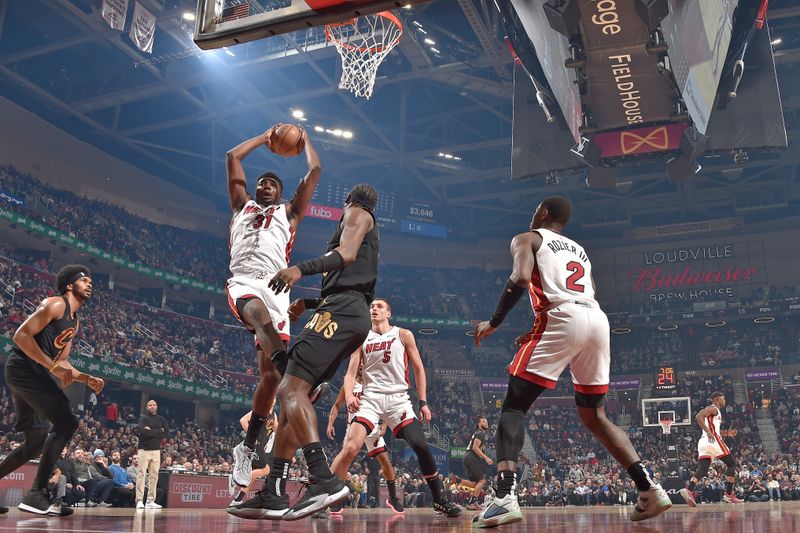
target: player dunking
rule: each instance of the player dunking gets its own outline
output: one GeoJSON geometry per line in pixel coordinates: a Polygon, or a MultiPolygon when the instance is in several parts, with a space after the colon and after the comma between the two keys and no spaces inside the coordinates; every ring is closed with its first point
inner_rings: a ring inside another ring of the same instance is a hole
{"type": "Polygon", "coordinates": [[[370,306],[372,328],[362,346],[352,354],[342,388],[349,413],[354,413],[342,449],[331,464],[331,470],[344,480],[349,467],[366,439],[375,429],[381,420],[385,420],[395,436],[404,439],[416,454],[421,471],[431,490],[434,510],[450,517],[458,517],[462,510],[447,499],[436,466],[421,425],[408,395],[408,367],[410,363],[416,381],[420,407],[420,415],[425,422],[430,421],[431,413],[426,401],[426,376],[413,334],[409,330],[390,325],[391,307],[385,299],[374,299],[370,306]],[[353,393],[357,373],[363,362],[363,391],[359,397],[353,393]]]}
{"type": "Polygon", "coordinates": [[[517,341],[525,341],[508,368],[510,374],[508,390],[502,406],[497,435],[497,457],[498,469],[496,497],[473,521],[473,527],[490,527],[522,520],[516,493],[516,474],[517,462],[523,443],[525,415],[538,396],[546,389],[553,389],[564,368],[570,365],[578,413],[582,422],[621,465],[625,467],[639,489],[639,500],[630,515],[630,520],[637,521],[657,516],[672,506],[665,491],[651,480],[626,434],[606,418],[603,403],[608,388],[610,368],[610,330],[608,320],[596,301],[590,262],[582,246],[560,234],[570,218],[571,206],[564,198],[548,197],[538,206],[528,232],[517,235],[511,242],[511,251],[514,261],[513,272],[503,291],[492,319],[477,325],[474,336],[476,345],[495,332],[510,311],[528,288],[536,317],[532,331],[517,341]]]}
{"type": "MultiPolygon", "coordinates": [[[[365,442],[368,455],[375,458],[380,465],[385,480],[386,480],[389,497],[386,503],[398,514],[405,513],[402,503],[396,494],[396,483],[395,472],[390,460],[385,441],[383,437],[386,427],[385,421],[380,423],[366,438],[365,442]]],[[[334,423],[342,406],[345,405],[345,390],[342,386],[330,411],[326,432],[327,436],[332,439],[335,437],[334,423]]],[[[358,369],[352,394],[360,399],[363,392],[363,364],[358,369]]],[[[347,442],[350,425],[356,413],[348,412],[348,429],[345,434],[345,442],[347,442]]],[[[340,475],[341,480],[346,478],[340,475]]],[[[333,467],[332,472],[337,473],[333,467]]]]}
{"type": "Polygon", "coordinates": [[[232,276],[227,282],[228,301],[233,313],[256,336],[256,349],[260,378],[253,396],[252,413],[244,441],[233,449],[234,464],[231,476],[234,483],[242,487],[249,485],[252,477],[252,466],[257,438],[267,418],[269,407],[274,401],[277,387],[287,363],[286,349],[289,338],[289,294],[276,294],[267,287],[268,279],[287,266],[297,227],[303,218],[320,178],[321,170],[320,161],[305,131],[303,135],[308,171],[299,184],[292,200],[282,204],[283,183],[278,176],[270,172],[263,173],[257,180],[254,199],[247,191],[247,182],[242,160],[255,149],[270,143],[271,133],[276,126],[263,134],[248,140],[227,152],[228,186],[233,217],[230,226],[230,269],[232,276]]]}
{"type": "Polygon", "coordinates": [[[726,400],[724,394],[720,392],[714,392],[711,397],[712,404],[699,412],[696,416],[696,421],[703,432],[698,442],[698,467],[686,488],[680,490],[681,495],[690,507],[697,507],[694,495],[694,489],[697,483],[705,477],[713,460],[718,459],[726,465],[726,486],[723,502],[738,504],[744,502],[735,495],[734,489],[737,465],[728,448],[722,439],[723,434],[734,435],[734,433],[721,431],[722,411],[726,404],[726,400]]]}
{"type": "Polygon", "coordinates": [[[311,390],[334,375],[341,362],[362,344],[370,330],[369,303],[372,299],[377,276],[380,241],[380,232],[374,213],[378,197],[374,188],[362,183],[353,187],[345,201],[344,213],[329,242],[327,252],[321,256],[280,271],[270,281],[269,286],[278,293],[286,292],[304,276],[324,273],[320,300],[295,300],[290,308],[290,316],[297,317],[308,308],[314,308],[315,312],[299,334],[291,350],[285,375],[278,389],[278,398],[281,406],[280,421],[282,430],[277,434],[272,468],[264,489],[234,512],[238,517],[295,520],[311,515],[346,498],[350,491],[342,481],[330,472],[317,430],[317,416],[308,396],[311,390]],[[290,510],[285,488],[289,466],[298,447],[302,447],[309,473],[309,488],[290,510]]]}
{"type": "MultiPolygon", "coordinates": [[[[493,464],[491,458],[482,452],[486,441],[486,433],[489,428],[488,419],[482,416],[478,420],[476,430],[471,436],[463,462],[466,479],[469,481],[469,485],[473,485],[470,498],[467,504],[468,508],[472,509],[478,506],[478,499],[486,480],[486,474],[484,469],[483,462],[489,465],[493,464]]],[[[462,479],[462,485],[467,485],[462,479]]]]}
{"type": "MultiPolygon", "coordinates": [[[[61,296],[46,297],[33,313],[22,323],[13,336],[14,346],[5,366],[5,379],[11,391],[17,420],[15,430],[23,433],[23,443],[9,454],[0,464],[0,479],[12,473],[28,461],[41,457],[31,490],[24,496],[18,508],[23,511],[41,515],[60,516],[71,515],[74,510],[51,500],[48,483],[61,452],[71,439],[78,427],[79,421],[71,411],[69,399],[53,379],[58,378],[65,387],[76,381],[84,382],[98,395],[104,387],[104,380],[76,370],[68,360],[73,341],[79,328],[78,309],[92,296],[92,282],[89,269],[82,265],[66,265],[56,275],[56,287],[61,296]]],[[[8,508],[0,507],[0,513],[8,512],[8,508]]]]}

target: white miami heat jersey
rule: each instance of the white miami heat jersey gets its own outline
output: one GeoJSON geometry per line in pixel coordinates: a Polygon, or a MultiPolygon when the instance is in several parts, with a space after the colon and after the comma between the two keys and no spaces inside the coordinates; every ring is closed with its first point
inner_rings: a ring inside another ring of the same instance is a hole
{"type": "Polygon", "coordinates": [[[364,393],[375,393],[394,394],[406,392],[409,386],[408,375],[408,363],[405,349],[400,339],[400,328],[395,326],[383,335],[371,330],[362,346],[364,355],[363,368],[364,393]]]}
{"type": "Polygon", "coordinates": [[[543,228],[535,230],[542,237],[543,241],[535,257],[536,261],[529,287],[531,301],[534,311],[538,312],[567,301],[579,300],[594,301],[595,294],[591,279],[591,263],[582,246],[558,233],[543,228]]]}
{"type": "Polygon", "coordinates": [[[233,275],[256,277],[260,279],[270,277],[278,271],[287,267],[294,239],[294,230],[289,222],[286,210],[287,204],[280,204],[263,207],[251,198],[233,218],[230,227],[230,270],[233,275]]]}
{"type": "Polygon", "coordinates": [[[363,392],[363,385],[359,382],[356,381],[354,385],[352,394],[357,397],[361,396],[363,392]]]}
{"type": "MultiPolygon", "coordinates": [[[[718,444],[722,441],[721,436],[721,424],[722,420],[721,411],[715,406],[717,413],[714,415],[710,415],[706,417],[706,424],[715,440],[718,444]]],[[[702,430],[701,441],[707,441],[708,439],[706,433],[702,430]]]]}

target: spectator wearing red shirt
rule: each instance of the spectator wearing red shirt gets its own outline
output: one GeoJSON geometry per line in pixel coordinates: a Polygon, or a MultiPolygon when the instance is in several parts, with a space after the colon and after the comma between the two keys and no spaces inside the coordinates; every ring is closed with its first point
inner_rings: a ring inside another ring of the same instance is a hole
{"type": "Polygon", "coordinates": [[[111,429],[116,429],[118,426],[119,414],[118,407],[116,402],[112,402],[107,406],[106,410],[106,414],[107,426],[111,429]]]}

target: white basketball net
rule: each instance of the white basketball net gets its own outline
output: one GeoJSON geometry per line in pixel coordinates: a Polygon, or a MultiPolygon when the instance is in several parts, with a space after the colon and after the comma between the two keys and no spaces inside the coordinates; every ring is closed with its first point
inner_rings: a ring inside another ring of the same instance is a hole
{"type": "Polygon", "coordinates": [[[659,423],[661,426],[664,435],[665,434],[670,434],[673,421],[669,419],[663,419],[665,420],[660,420],[659,423]]]}
{"type": "Polygon", "coordinates": [[[402,32],[402,24],[391,12],[382,12],[377,14],[367,15],[341,23],[326,25],[326,37],[335,45],[342,60],[342,74],[339,85],[340,89],[349,90],[357,96],[369,99],[372,94],[378,67],[384,59],[398,43],[402,32]]]}

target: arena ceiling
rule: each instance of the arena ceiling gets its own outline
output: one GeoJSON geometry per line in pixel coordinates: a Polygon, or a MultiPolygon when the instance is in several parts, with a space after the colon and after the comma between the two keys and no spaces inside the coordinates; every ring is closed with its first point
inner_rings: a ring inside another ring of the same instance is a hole
{"type": "MultiPolygon", "coordinates": [[[[775,53],[790,143],[789,150],[765,158],[752,153],[749,165],[736,166],[728,156],[705,168],[701,176],[678,184],[670,183],[661,167],[627,169],[617,190],[587,189],[582,175],[566,176],[559,185],[547,185],[544,178],[510,182],[513,62],[501,39],[504,33],[491,0],[440,0],[401,11],[407,30],[402,42],[380,69],[374,97],[366,102],[338,90],[339,60],[318,29],[267,39],[225,50],[202,52],[191,42],[191,25],[182,19],[182,13],[195,9],[192,0],[139,0],[159,18],[153,55],[139,53],[126,34],[110,29],[100,15],[100,0],[26,0],[0,3],[0,93],[57,126],[111,154],[195,192],[203,193],[223,209],[226,204],[224,151],[274,123],[294,121],[290,113],[301,108],[310,124],[353,131],[351,140],[322,133],[315,135],[327,178],[347,183],[367,181],[402,198],[430,201],[444,212],[455,237],[504,235],[525,225],[539,198],[552,193],[566,193],[579,207],[579,220],[587,236],[618,237],[631,227],[740,215],[754,222],[771,222],[798,213],[800,152],[795,145],[800,118],[800,7],[792,0],[769,2],[773,36],[783,39],[775,53]],[[437,54],[422,41],[426,37],[436,42],[437,54]],[[453,154],[462,160],[442,158],[439,153],[453,154]]],[[[277,165],[264,151],[247,160],[252,174],[277,165]]],[[[302,162],[280,160],[276,171],[300,176],[302,162]]]]}

